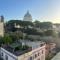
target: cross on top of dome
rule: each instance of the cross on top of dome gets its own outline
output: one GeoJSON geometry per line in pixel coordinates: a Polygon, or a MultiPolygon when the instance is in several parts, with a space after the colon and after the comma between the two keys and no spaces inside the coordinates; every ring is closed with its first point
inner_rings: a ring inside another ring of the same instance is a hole
{"type": "Polygon", "coordinates": [[[24,21],[32,21],[32,17],[30,13],[29,12],[28,10],[27,12],[24,16],[23,22],[24,21]]]}
{"type": "Polygon", "coordinates": [[[24,17],[30,16],[29,17],[32,15],[30,14],[28,10],[27,12],[24,17]]]}

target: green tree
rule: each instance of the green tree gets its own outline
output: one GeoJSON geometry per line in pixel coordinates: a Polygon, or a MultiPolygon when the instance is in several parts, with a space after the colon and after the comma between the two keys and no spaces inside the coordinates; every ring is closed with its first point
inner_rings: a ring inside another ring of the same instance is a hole
{"type": "Polygon", "coordinates": [[[9,44],[13,42],[11,37],[7,34],[5,34],[5,37],[4,35],[3,40],[5,44],[9,44]]]}
{"type": "Polygon", "coordinates": [[[41,28],[47,29],[52,28],[52,23],[50,22],[41,22],[40,25],[41,28]]]}
{"type": "Polygon", "coordinates": [[[17,41],[23,38],[23,33],[19,31],[15,31],[17,32],[13,32],[9,33],[9,34],[13,41],[17,41]]]}
{"type": "Polygon", "coordinates": [[[36,20],[35,22],[34,20],[35,27],[40,27],[40,21],[36,20]]]}
{"type": "Polygon", "coordinates": [[[0,37],[0,47],[4,42],[3,41],[3,37],[0,37]]]}
{"type": "Polygon", "coordinates": [[[58,37],[58,33],[56,31],[50,30],[48,30],[43,33],[47,36],[49,36],[58,37]]]}
{"type": "Polygon", "coordinates": [[[48,30],[44,32],[46,36],[53,36],[53,30],[48,30]]]}

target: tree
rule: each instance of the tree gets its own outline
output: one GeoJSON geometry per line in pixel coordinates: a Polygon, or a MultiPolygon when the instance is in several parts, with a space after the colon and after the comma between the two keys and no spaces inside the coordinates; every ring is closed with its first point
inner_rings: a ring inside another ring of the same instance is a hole
{"type": "Polygon", "coordinates": [[[23,33],[20,31],[17,31],[13,32],[9,33],[9,34],[13,41],[17,41],[23,38],[23,33]]]}
{"type": "Polygon", "coordinates": [[[50,22],[41,22],[36,20],[34,23],[36,28],[37,27],[43,29],[48,29],[52,28],[52,23],[50,22]]]}
{"type": "Polygon", "coordinates": [[[44,32],[46,36],[53,36],[53,30],[48,30],[44,32]]]}
{"type": "Polygon", "coordinates": [[[40,28],[44,29],[48,29],[52,28],[52,23],[50,22],[41,22],[40,24],[40,28]]]}
{"type": "Polygon", "coordinates": [[[5,44],[9,44],[13,42],[12,38],[7,34],[5,34],[5,37],[4,35],[3,40],[5,44]]]}
{"type": "Polygon", "coordinates": [[[35,25],[32,23],[32,22],[19,20],[11,20],[7,22],[5,27],[6,27],[7,32],[8,31],[12,31],[13,32],[17,31],[18,28],[15,28],[15,24],[18,25],[23,26],[21,27],[26,28],[30,26],[31,26],[31,27],[35,25]]]}
{"type": "Polygon", "coordinates": [[[40,21],[37,20],[34,22],[35,26],[36,27],[40,27],[40,21]]]}
{"type": "Polygon", "coordinates": [[[50,30],[48,30],[43,33],[47,36],[49,36],[58,37],[58,33],[56,31],[50,30]]]}
{"type": "Polygon", "coordinates": [[[3,37],[0,37],[0,47],[3,43],[3,37]]]}
{"type": "Polygon", "coordinates": [[[23,33],[19,31],[16,31],[14,34],[16,38],[16,40],[19,40],[23,38],[23,33]]]}

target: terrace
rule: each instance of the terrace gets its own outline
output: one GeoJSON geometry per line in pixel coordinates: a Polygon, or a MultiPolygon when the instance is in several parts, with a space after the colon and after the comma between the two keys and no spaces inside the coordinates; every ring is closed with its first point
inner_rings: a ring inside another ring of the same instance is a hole
{"type": "Polygon", "coordinates": [[[26,45],[23,45],[23,47],[21,43],[14,43],[10,45],[4,45],[1,47],[8,51],[12,53],[17,56],[21,55],[28,52],[32,50],[32,48],[26,45]]]}

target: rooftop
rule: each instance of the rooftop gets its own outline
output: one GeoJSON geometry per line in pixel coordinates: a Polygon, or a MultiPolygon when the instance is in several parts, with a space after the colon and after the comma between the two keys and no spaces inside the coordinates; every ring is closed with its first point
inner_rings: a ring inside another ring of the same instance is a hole
{"type": "Polygon", "coordinates": [[[31,49],[35,49],[44,45],[45,45],[45,42],[40,41],[36,41],[24,40],[20,40],[20,41],[23,45],[27,45],[31,47],[33,48],[31,49]]]}
{"type": "Polygon", "coordinates": [[[31,47],[25,45],[23,46],[19,43],[14,43],[10,45],[4,45],[1,47],[8,51],[12,53],[17,56],[21,55],[32,50],[31,47]]]}
{"type": "Polygon", "coordinates": [[[39,41],[26,41],[28,40],[23,41],[21,40],[20,42],[16,42],[10,45],[4,45],[1,47],[8,51],[12,53],[17,56],[18,56],[31,51],[34,49],[38,48],[44,45],[46,43],[39,41]]]}

